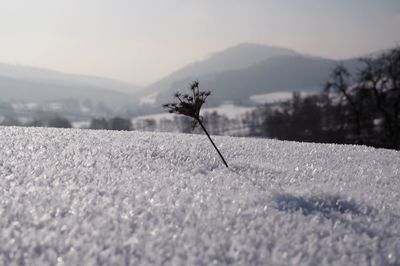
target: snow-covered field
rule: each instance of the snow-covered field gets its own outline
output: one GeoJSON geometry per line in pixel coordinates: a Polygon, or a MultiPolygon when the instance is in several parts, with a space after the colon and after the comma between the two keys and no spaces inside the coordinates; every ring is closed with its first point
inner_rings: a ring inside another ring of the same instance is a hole
{"type": "MultiPolygon", "coordinates": [[[[206,113],[210,114],[216,111],[219,115],[223,115],[230,119],[237,119],[242,117],[247,114],[251,113],[256,107],[247,107],[238,105],[228,102],[226,102],[217,107],[205,108],[201,110],[201,115],[205,115],[206,113]]],[[[167,112],[162,113],[139,116],[133,118],[131,123],[135,123],[141,120],[152,119],[158,122],[163,119],[169,120],[173,120],[176,115],[175,114],[171,114],[167,112]]]]}
{"type": "Polygon", "coordinates": [[[233,104],[233,103],[226,102],[226,103],[220,105],[220,106],[212,108],[205,108],[202,110],[202,114],[216,112],[221,115],[225,115],[227,118],[232,119],[236,119],[254,111],[255,107],[247,107],[233,104]]]}
{"type": "MultiPolygon", "coordinates": [[[[291,100],[293,96],[293,92],[281,91],[279,92],[275,92],[264,94],[254,95],[250,97],[251,98],[249,99],[258,104],[272,104],[281,102],[291,100]]],[[[316,88],[315,91],[299,91],[301,97],[305,97],[313,95],[319,93],[319,89],[316,88]]]]}
{"type": "Polygon", "coordinates": [[[230,170],[225,168],[205,136],[155,133],[0,127],[0,265],[194,265],[400,265],[400,152],[356,146],[322,145],[267,140],[224,137],[213,137],[230,165],[230,170]]]}

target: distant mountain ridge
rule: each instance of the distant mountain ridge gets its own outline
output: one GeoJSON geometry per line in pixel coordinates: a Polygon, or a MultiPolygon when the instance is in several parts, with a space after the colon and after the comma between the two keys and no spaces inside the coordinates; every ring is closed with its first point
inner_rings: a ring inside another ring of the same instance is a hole
{"type": "Polygon", "coordinates": [[[108,78],[93,76],[67,73],[36,67],[17,65],[15,65],[0,63],[0,76],[12,78],[16,79],[27,80],[36,82],[55,83],[63,83],[73,85],[80,85],[85,84],[89,86],[102,88],[106,89],[111,86],[113,90],[133,93],[138,91],[142,89],[141,87],[137,86],[124,82],[108,78]]]}
{"type": "MultiPolygon", "coordinates": [[[[174,72],[170,75],[151,85],[139,93],[138,97],[157,94],[152,105],[159,110],[162,103],[170,100],[172,94],[176,91],[184,91],[193,80],[199,80],[201,88],[212,91],[213,96],[209,98],[208,104],[212,106],[220,104],[225,101],[233,101],[245,104],[250,104],[250,97],[257,94],[287,91],[313,91],[322,89],[332,70],[340,61],[300,54],[290,49],[270,46],[249,44],[241,44],[216,53],[209,58],[186,66],[174,72]]],[[[354,59],[350,59],[341,62],[347,67],[351,73],[355,73],[360,63],[354,59]]]]}
{"type": "Polygon", "coordinates": [[[100,103],[104,104],[112,110],[120,110],[128,106],[134,105],[136,101],[133,93],[138,92],[141,88],[127,83],[111,79],[92,76],[65,73],[46,69],[27,66],[4,64],[0,62],[0,101],[5,102],[24,102],[41,103],[53,101],[73,100],[84,101],[90,100],[93,104],[100,103]]]}
{"type": "Polygon", "coordinates": [[[132,102],[134,97],[131,95],[121,92],[94,87],[79,85],[73,86],[69,84],[38,82],[34,81],[17,79],[8,77],[0,76],[0,83],[1,101],[11,101],[36,102],[38,103],[50,101],[55,101],[69,99],[82,100],[80,101],[90,100],[95,103],[97,102],[101,102],[111,107],[117,105],[128,104],[132,102]]]}
{"type": "Polygon", "coordinates": [[[60,84],[78,86],[86,85],[90,87],[97,87],[103,89],[109,89],[127,93],[132,93],[137,92],[143,88],[128,83],[108,78],[86,75],[66,73],[58,71],[37,67],[18,65],[0,63],[0,76],[12,78],[18,80],[32,81],[37,83],[60,84]]]}
{"type": "MultiPolygon", "coordinates": [[[[160,111],[162,104],[171,100],[171,95],[177,91],[185,91],[193,80],[199,80],[202,89],[211,90],[213,95],[208,100],[208,106],[216,106],[226,101],[238,102],[246,105],[251,104],[250,97],[254,95],[274,92],[305,91],[320,90],[329,77],[330,72],[339,61],[317,57],[303,55],[291,49],[266,45],[245,43],[237,45],[215,53],[208,57],[185,66],[144,88],[111,79],[89,76],[70,74],[39,68],[4,64],[0,64],[0,101],[32,101],[39,102],[64,99],[75,99],[84,100],[89,99],[95,102],[103,102],[111,107],[129,106],[132,114],[139,114],[143,115],[160,111]]],[[[359,65],[357,60],[350,59],[342,62],[348,69],[354,74],[359,65]]]]}
{"type": "Polygon", "coordinates": [[[194,79],[198,79],[203,76],[234,70],[237,70],[249,67],[254,64],[275,56],[286,55],[296,55],[297,53],[293,50],[286,48],[257,44],[243,43],[215,53],[206,59],[197,61],[187,65],[178,70],[175,71],[166,77],[148,86],[143,92],[156,91],[162,90],[170,86],[175,82],[187,78],[194,79]]]}

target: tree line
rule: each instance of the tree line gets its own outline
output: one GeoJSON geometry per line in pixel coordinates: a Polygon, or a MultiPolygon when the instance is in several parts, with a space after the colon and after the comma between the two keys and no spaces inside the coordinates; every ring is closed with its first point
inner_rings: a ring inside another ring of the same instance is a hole
{"type": "MultiPolygon", "coordinates": [[[[25,122],[11,116],[4,118],[0,125],[5,126],[15,126],[38,127],[42,127],[65,128],[73,128],[71,121],[64,117],[60,115],[54,115],[52,116],[39,118],[31,120],[25,122]]],[[[108,118],[110,119],[102,118],[95,118],[91,119],[88,129],[94,129],[117,130],[123,130],[128,131],[133,129],[130,119],[119,117],[108,118]]]]}
{"type": "Polygon", "coordinates": [[[54,116],[39,118],[31,120],[25,121],[24,121],[12,116],[8,116],[3,119],[0,123],[1,126],[15,126],[36,127],[44,127],[65,128],[72,128],[72,125],[70,121],[66,118],[62,116],[58,115],[54,115],[54,116]]]}
{"type": "Polygon", "coordinates": [[[348,70],[341,64],[335,67],[323,91],[317,95],[301,98],[299,94],[294,93],[292,99],[283,103],[276,110],[269,110],[265,106],[266,115],[262,125],[264,133],[269,137],[286,140],[355,144],[362,144],[377,147],[393,149],[400,149],[400,48],[396,48],[367,58],[360,59],[363,66],[355,77],[351,77],[348,70]]]}

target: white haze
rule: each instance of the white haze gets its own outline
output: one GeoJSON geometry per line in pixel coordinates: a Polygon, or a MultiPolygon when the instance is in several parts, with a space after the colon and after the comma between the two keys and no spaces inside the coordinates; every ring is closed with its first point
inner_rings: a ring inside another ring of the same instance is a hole
{"type": "Polygon", "coordinates": [[[398,0],[374,1],[376,0],[324,1],[309,0],[303,1],[246,1],[232,0],[211,1],[151,0],[147,1],[129,0],[110,1],[104,0],[42,0],[32,1],[15,0],[2,2],[0,13],[0,62],[44,67],[67,72],[109,77],[142,85],[150,83],[191,62],[206,57],[214,52],[239,43],[247,42],[274,45],[291,48],[302,53],[318,55],[330,58],[344,58],[356,56],[396,45],[399,41],[398,32],[400,25],[400,5],[398,0]]]}

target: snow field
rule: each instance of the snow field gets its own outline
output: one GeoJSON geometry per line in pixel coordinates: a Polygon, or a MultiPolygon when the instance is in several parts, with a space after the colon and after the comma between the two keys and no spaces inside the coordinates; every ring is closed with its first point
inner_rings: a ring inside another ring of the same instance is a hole
{"type": "Polygon", "coordinates": [[[226,169],[206,137],[201,135],[32,128],[0,127],[0,265],[161,265],[380,265],[400,265],[400,152],[356,146],[312,144],[245,138],[213,137],[231,168],[226,169]]]}

